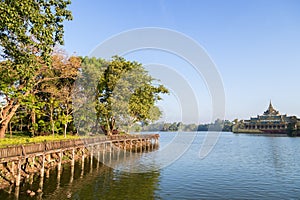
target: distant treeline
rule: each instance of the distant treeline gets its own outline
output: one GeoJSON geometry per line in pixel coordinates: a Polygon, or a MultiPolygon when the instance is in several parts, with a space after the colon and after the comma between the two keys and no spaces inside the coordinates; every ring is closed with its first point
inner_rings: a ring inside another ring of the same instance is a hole
{"type": "Polygon", "coordinates": [[[228,120],[223,120],[217,119],[214,123],[206,124],[198,124],[200,125],[194,124],[184,124],[181,122],[168,123],[160,122],[155,123],[148,125],[136,125],[133,127],[134,131],[184,131],[188,132],[195,131],[217,131],[221,130],[225,132],[228,131],[228,132],[232,131],[232,127],[233,123],[228,120]]]}

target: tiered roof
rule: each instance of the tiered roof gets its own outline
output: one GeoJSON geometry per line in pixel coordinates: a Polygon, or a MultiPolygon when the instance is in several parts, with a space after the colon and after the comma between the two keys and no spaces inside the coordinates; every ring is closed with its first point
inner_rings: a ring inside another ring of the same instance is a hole
{"type": "Polygon", "coordinates": [[[275,116],[273,115],[277,116],[280,115],[279,111],[275,110],[272,105],[271,100],[268,108],[264,113],[263,115],[271,116],[275,116]]]}

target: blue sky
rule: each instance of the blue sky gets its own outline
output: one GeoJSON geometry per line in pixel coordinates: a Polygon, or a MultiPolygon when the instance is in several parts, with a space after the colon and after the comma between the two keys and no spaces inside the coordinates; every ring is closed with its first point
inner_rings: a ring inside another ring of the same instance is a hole
{"type": "MultiPolygon", "coordinates": [[[[234,1],[198,0],[181,1],[177,0],[157,0],[145,1],[133,0],[123,1],[119,0],[103,1],[90,0],[80,1],[73,1],[70,7],[73,13],[74,20],[65,24],[65,48],[70,54],[83,55],[88,55],[95,47],[108,38],[121,32],[136,28],[151,27],[166,28],[180,32],[194,39],[204,48],[215,64],[222,78],[226,97],[226,118],[232,120],[236,118],[243,119],[260,114],[266,109],[271,98],[274,107],[284,114],[300,116],[300,96],[299,85],[300,63],[300,2],[296,0],[274,0],[254,1],[238,0],[234,1]]],[[[211,118],[211,99],[203,79],[196,80],[192,72],[187,71],[185,75],[194,89],[199,101],[200,122],[209,122],[211,118]]],[[[172,66],[180,73],[185,73],[184,69],[189,67],[187,63],[164,53],[147,51],[145,52],[128,55],[128,59],[134,59],[144,63],[159,63],[172,66]]],[[[166,121],[176,121],[180,112],[175,102],[176,98],[171,95],[159,106],[164,110],[166,121]]],[[[193,118],[187,121],[193,122],[193,118]]]]}

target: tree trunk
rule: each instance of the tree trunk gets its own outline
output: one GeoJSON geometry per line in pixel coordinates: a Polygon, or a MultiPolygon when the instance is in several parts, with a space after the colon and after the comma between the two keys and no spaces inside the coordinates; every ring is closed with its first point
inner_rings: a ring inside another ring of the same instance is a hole
{"type": "Polygon", "coordinates": [[[5,138],[5,134],[8,124],[9,123],[2,122],[0,126],[1,126],[0,131],[0,138],[5,138]]]}
{"type": "MultiPolygon", "coordinates": [[[[11,103],[9,104],[11,104],[8,109],[5,113],[7,115],[3,116],[5,117],[5,120],[1,121],[0,126],[0,138],[4,138],[5,137],[5,133],[9,123],[12,118],[19,107],[21,105],[18,103],[14,105],[11,103]]],[[[13,101],[12,99],[11,101],[13,101]]]]}
{"type": "Polygon", "coordinates": [[[64,124],[64,136],[66,139],[67,126],[67,124],[68,123],[64,124]]]}
{"type": "Polygon", "coordinates": [[[108,136],[112,135],[111,127],[110,126],[110,122],[108,118],[106,118],[106,133],[108,136]]]}

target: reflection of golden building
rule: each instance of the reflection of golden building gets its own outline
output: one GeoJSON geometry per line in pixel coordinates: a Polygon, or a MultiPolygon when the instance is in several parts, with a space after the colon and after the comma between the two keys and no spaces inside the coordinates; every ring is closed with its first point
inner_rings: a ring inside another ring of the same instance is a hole
{"type": "Polygon", "coordinates": [[[264,115],[259,115],[256,117],[251,117],[250,120],[242,120],[234,125],[233,128],[233,132],[238,133],[278,133],[285,134],[292,130],[297,130],[298,125],[300,121],[296,116],[292,116],[282,115],[276,110],[273,107],[271,101],[268,108],[263,114],[264,115]]]}

